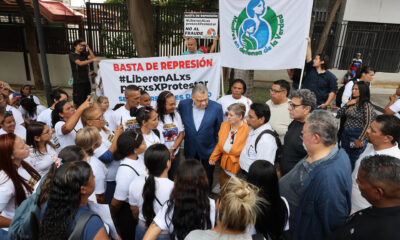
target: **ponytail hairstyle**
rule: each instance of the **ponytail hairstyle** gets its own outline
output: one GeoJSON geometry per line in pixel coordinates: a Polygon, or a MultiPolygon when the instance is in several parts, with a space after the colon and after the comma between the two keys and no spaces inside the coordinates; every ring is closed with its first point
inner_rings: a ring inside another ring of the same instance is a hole
{"type": "MultiPolygon", "coordinates": [[[[12,133],[0,135],[0,152],[2,156],[0,163],[0,170],[4,171],[4,172],[12,182],[15,190],[15,205],[18,206],[27,198],[26,192],[31,194],[33,191],[33,186],[29,185],[28,181],[21,176],[18,172],[18,168],[15,164],[12,155],[13,157],[14,146],[17,136],[12,133]]],[[[31,166],[26,162],[22,159],[21,165],[29,174],[35,181],[39,181],[41,177],[39,173],[31,166]]]]}
{"type": "Polygon", "coordinates": [[[135,149],[139,148],[142,143],[144,139],[142,135],[138,133],[133,130],[129,130],[124,132],[118,137],[117,142],[117,148],[115,152],[113,154],[113,159],[118,161],[121,160],[130,155],[133,154],[135,149]]]}
{"type": "Polygon", "coordinates": [[[81,129],[76,133],[75,144],[83,149],[88,155],[89,156],[93,156],[94,154],[94,149],[98,148],[101,144],[101,137],[99,132],[97,128],[91,126],[87,126],[81,129]]]}
{"type": "MultiPolygon", "coordinates": [[[[166,103],[167,99],[175,96],[169,91],[164,91],[160,93],[157,99],[157,112],[159,116],[159,118],[164,124],[164,116],[166,113],[166,103]]],[[[173,112],[169,114],[172,120],[174,119],[175,113],[173,112]]]]}
{"type": "Polygon", "coordinates": [[[87,162],[79,161],[74,162],[66,163],[57,168],[53,177],[50,189],[48,204],[43,216],[39,229],[39,239],[51,240],[68,239],[71,232],[71,225],[79,208],[79,206],[81,199],[81,186],[87,186],[91,175],[91,167],[87,162]]]}
{"type": "Polygon", "coordinates": [[[258,160],[251,164],[249,169],[247,181],[260,188],[259,196],[265,200],[260,206],[261,210],[257,216],[255,227],[257,233],[263,234],[265,238],[269,237],[273,240],[281,239],[288,217],[288,210],[284,201],[281,197],[279,189],[279,181],[274,166],[270,162],[262,160],[258,160]]]}
{"type": "MultiPolygon", "coordinates": [[[[135,116],[138,123],[141,128],[143,124],[143,121],[147,122],[150,119],[151,115],[152,112],[156,112],[155,111],[151,106],[144,106],[146,107],[142,107],[135,112],[134,115],[135,116]]],[[[131,111],[132,113],[132,108],[131,111]]]]}
{"type": "Polygon", "coordinates": [[[171,193],[169,201],[167,203],[167,211],[165,216],[166,222],[172,222],[174,229],[170,236],[171,239],[183,240],[190,231],[197,229],[211,229],[210,210],[210,201],[208,197],[209,191],[209,186],[205,170],[200,162],[194,159],[185,159],[178,167],[174,183],[174,188],[171,193]],[[172,219],[169,218],[172,214],[172,219]]]}
{"type": "Polygon", "coordinates": [[[31,118],[35,118],[37,109],[37,105],[31,97],[25,97],[21,100],[20,104],[25,111],[27,112],[27,116],[31,118]]]}
{"type": "MultiPolygon", "coordinates": [[[[37,141],[35,141],[35,137],[40,137],[42,134],[44,130],[47,125],[45,123],[41,122],[32,122],[31,124],[27,125],[27,129],[26,144],[33,148],[34,152],[39,154],[43,154],[44,153],[40,152],[39,145],[37,141]]],[[[54,144],[50,141],[48,141],[47,140],[46,145],[49,145],[55,149],[55,148],[54,144]]]]}
{"type": "Polygon", "coordinates": [[[238,231],[245,231],[248,227],[256,222],[257,213],[259,210],[258,204],[264,200],[258,196],[258,188],[250,184],[245,181],[233,176],[229,180],[222,188],[220,194],[218,210],[218,217],[221,223],[223,229],[238,231]]]}
{"type": "MultiPolygon", "coordinates": [[[[58,156],[61,160],[62,165],[63,164],[71,162],[79,161],[83,161],[86,155],[84,151],[81,147],[75,145],[72,145],[65,147],[59,152],[58,156]]],[[[55,173],[57,167],[55,163],[53,163],[46,177],[40,187],[41,190],[40,193],[38,201],[39,206],[43,206],[48,199],[49,198],[50,186],[55,173]]]]}
{"type": "Polygon", "coordinates": [[[156,190],[155,177],[159,177],[163,173],[167,167],[167,163],[171,158],[170,152],[169,152],[167,147],[163,144],[154,144],[149,147],[146,151],[144,155],[144,159],[146,167],[148,171],[149,176],[147,177],[144,185],[142,194],[143,200],[142,212],[147,226],[150,226],[156,214],[154,211],[154,202],[156,197],[155,194],[156,190]]]}
{"type": "Polygon", "coordinates": [[[56,123],[62,120],[62,117],[58,114],[63,113],[63,109],[64,105],[68,102],[65,100],[58,102],[55,106],[53,111],[52,112],[52,122],[53,128],[55,127],[56,123]]]}

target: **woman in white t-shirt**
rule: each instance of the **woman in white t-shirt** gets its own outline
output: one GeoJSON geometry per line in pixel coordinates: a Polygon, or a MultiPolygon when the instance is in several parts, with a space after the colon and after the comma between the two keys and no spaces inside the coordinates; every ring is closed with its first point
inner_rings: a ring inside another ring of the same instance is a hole
{"type": "Polygon", "coordinates": [[[26,131],[25,127],[19,124],[16,124],[16,122],[12,111],[5,111],[2,117],[0,112],[0,127],[1,127],[0,131],[0,135],[9,133],[13,133],[18,136],[25,141],[26,137],[26,131]]]}
{"type": "Polygon", "coordinates": [[[246,86],[245,82],[241,79],[235,79],[232,84],[231,91],[232,94],[223,96],[216,101],[221,104],[223,109],[224,113],[223,121],[227,121],[228,112],[229,112],[227,109],[231,104],[236,103],[243,103],[246,107],[246,111],[244,119],[248,118],[247,117],[249,109],[250,111],[250,106],[253,102],[248,98],[243,95],[246,91],[246,86]]]}
{"type": "Polygon", "coordinates": [[[81,115],[84,110],[92,105],[90,101],[90,96],[88,96],[85,102],[84,102],[76,109],[72,106],[70,102],[66,101],[61,101],[56,104],[54,109],[52,113],[52,121],[53,127],[56,133],[54,134],[58,141],[60,150],[66,146],[74,145],[75,135],[78,130],[83,127],[79,120],[81,115]]]}
{"type": "MultiPolygon", "coordinates": [[[[101,144],[102,139],[97,128],[88,126],[86,126],[78,131],[76,134],[75,142],[77,146],[81,147],[87,154],[87,161],[90,165],[92,169],[93,173],[95,177],[95,187],[94,191],[96,203],[105,204],[105,181],[107,170],[104,165],[99,159],[94,156],[94,152],[96,148],[98,148],[101,144]]],[[[89,200],[93,199],[94,196],[90,196],[89,200]]]]}
{"type": "Polygon", "coordinates": [[[55,149],[54,144],[51,142],[53,130],[48,127],[45,123],[41,122],[34,122],[29,124],[27,128],[27,133],[26,144],[30,146],[30,155],[26,160],[42,177],[48,172],[52,165],[57,159],[57,153],[55,149]]]}
{"type": "Polygon", "coordinates": [[[270,162],[262,160],[257,160],[250,166],[247,178],[248,182],[260,188],[259,196],[263,198],[265,202],[259,206],[261,211],[258,213],[255,228],[251,229],[249,233],[253,234],[258,233],[263,235],[266,239],[281,239],[283,232],[289,230],[289,206],[287,200],[283,197],[281,197],[279,189],[279,182],[275,168],[270,162]]]}
{"type": "Polygon", "coordinates": [[[82,126],[91,126],[95,127],[99,130],[102,141],[100,146],[94,150],[94,156],[97,158],[107,166],[106,185],[107,185],[105,195],[107,205],[110,204],[114,193],[116,184],[115,179],[116,175],[120,162],[113,160],[112,155],[116,150],[117,146],[117,139],[124,132],[122,125],[118,126],[114,131],[114,133],[107,129],[105,120],[104,113],[98,105],[95,105],[86,109],[85,109],[81,116],[82,126]]]}
{"type": "Polygon", "coordinates": [[[25,144],[21,138],[12,133],[8,133],[0,136],[0,152],[1,154],[0,169],[0,239],[8,239],[6,238],[1,238],[7,236],[7,232],[15,213],[16,208],[32,193],[34,184],[41,179],[38,172],[23,160],[29,156],[29,146],[25,144]]]}
{"type": "Polygon", "coordinates": [[[99,96],[96,101],[101,110],[102,110],[105,122],[105,126],[108,127],[111,120],[111,116],[113,111],[109,108],[109,101],[108,97],[104,96],[99,96]]]}
{"type": "MultiPolygon", "coordinates": [[[[157,128],[159,123],[158,116],[157,112],[150,106],[140,107],[137,111],[135,111],[134,115],[140,126],[140,131],[146,143],[147,148],[154,144],[160,143],[164,144],[164,140],[161,136],[160,133],[157,128]]],[[[143,153],[142,156],[143,158],[143,153]]]]}
{"type": "MultiPolygon", "coordinates": [[[[144,156],[145,165],[148,170],[149,177],[141,176],[132,181],[129,188],[129,201],[134,218],[139,221],[136,230],[135,239],[142,239],[148,227],[152,222],[156,214],[162,207],[164,203],[168,200],[174,185],[174,182],[168,179],[168,172],[171,166],[170,153],[165,145],[161,144],[154,144],[147,149],[144,156]]],[[[169,235],[167,234],[162,236],[161,235],[156,239],[169,239],[169,235]]]]}
{"type": "Polygon", "coordinates": [[[21,113],[24,119],[25,123],[29,124],[29,123],[37,121],[37,119],[40,113],[46,109],[44,106],[36,104],[32,98],[23,98],[21,101],[19,109],[18,109],[21,113]]]}
{"type": "Polygon", "coordinates": [[[179,165],[180,159],[179,155],[180,146],[183,140],[184,136],[184,131],[182,122],[181,118],[179,114],[176,110],[176,100],[174,96],[170,91],[164,91],[160,93],[157,99],[157,111],[159,119],[158,129],[163,139],[165,144],[169,150],[172,156],[172,163],[171,168],[168,174],[169,178],[173,180],[177,166],[179,165]]]}
{"type": "Polygon", "coordinates": [[[199,161],[192,159],[187,159],[178,166],[177,172],[175,177],[174,188],[171,193],[169,200],[165,203],[160,211],[156,215],[148,229],[143,239],[144,240],[157,239],[157,237],[163,230],[169,233],[172,239],[184,239],[189,232],[196,229],[210,229],[214,227],[215,215],[215,201],[208,197],[209,191],[209,186],[206,174],[202,165],[199,161]],[[185,216],[185,219],[180,218],[179,216],[185,216]]]}
{"type": "Polygon", "coordinates": [[[132,215],[128,201],[129,191],[129,187],[132,182],[141,175],[146,175],[146,169],[143,158],[139,156],[146,150],[146,144],[141,134],[137,133],[132,130],[128,130],[120,135],[117,141],[117,149],[113,155],[114,160],[121,161],[116,176],[116,187],[114,195],[110,205],[111,214],[117,227],[120,231],[121,239],[134,239],[135,230],[134,225],[135,227],[134,219],[132,215]]]}

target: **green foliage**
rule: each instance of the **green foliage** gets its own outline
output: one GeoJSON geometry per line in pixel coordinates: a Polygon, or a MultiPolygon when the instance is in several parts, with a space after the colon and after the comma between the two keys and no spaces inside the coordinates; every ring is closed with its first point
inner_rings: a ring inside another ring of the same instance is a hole
{"type": "Polygon", "coordinates": [[[114,59],[118,56],[123,56],[126,58],[131,58],[136,56],[136,50],[133,44],[133,42],[132,35],[128,32],[119,32],[119,34],[115,36],[110,36],[112,32],[108,32],[106,28],[101,34],[106,43],[106,45],[104,49],[104,57],[114,59]]]}
{"type": "Polygon", "coordinates": [[[126,1],[124,0],[107,0],[103,3],[107,3],[120,4],[126,4],[126,1]]]}

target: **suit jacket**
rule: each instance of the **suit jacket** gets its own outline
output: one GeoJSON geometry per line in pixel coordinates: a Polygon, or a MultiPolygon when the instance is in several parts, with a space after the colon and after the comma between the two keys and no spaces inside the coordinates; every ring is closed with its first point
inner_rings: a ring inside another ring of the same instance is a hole
{"type": "Polygon", "coordinates": [[[241,152],[245,145],[250,129],[245,121],[240,127],[237,132],[232,146],[229,153],[225,152],[223,147],[228,137],[230,138],[230,131],[231,127],[228,121],[226,121],[221,124],[221,127],[219,133],[219,138],[218,143],[210,157],[214,162],[218,160],[221,156],[221,168],[222,168],[232,173],[236,174],[240,169],[239,160],[241,152]]]}
{"type": "Polygon", "coordinates": [[[184,140],[185,141],[184,148],[185,158],[194,158],[197,154],[200,159],[209,159],[210,156],[216,145],[218,141],[218,134],[223,117],[223,113],[222,106],[218,103],[214,101],[209,100],[208,104],[205,110],[204,116],[197,132],[193,118],[193,99],[186,99],[179,102],[178,110],[181,116],[185,131],[185,135],[184,140]]]}

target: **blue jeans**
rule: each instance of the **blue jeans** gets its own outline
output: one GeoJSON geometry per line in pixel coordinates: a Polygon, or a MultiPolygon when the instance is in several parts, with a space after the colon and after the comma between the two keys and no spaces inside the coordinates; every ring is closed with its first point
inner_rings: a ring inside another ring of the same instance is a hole
{"type": "Polygon", "coordinates": [[[108,204],[110,204],[114,194],[116,186],[116,181],[107,181],[106,184],[106,189],[105,196],[107,205],[108,204]]]}
{"type": "Polygon", "coordinates": [[[0,228],[0,240],[8,240],[8,231],[4,230],[5,229],[0,228]]]}
{"type": "Polygon", "coordinates": [[[361,148],[351,148],[350,146],[350,142],[354,142],[360,136],[362,132],[362,128],[344,128],[344,129],[341,136],[341,147],[345,150],[348,155],[350,159],[351,165],[353,171],[355,163],[361,154],[365,149],[367,145],[367,141],[363,139],[363,147],[361,148]]]}
{"type": "MultiPolygon", "coordinates": [[[[147,230],[146,226],[145,228],[145,223],[139,220],[139,222],[137,226],[136,225],[135,240],[142,240],[147,230]]],[[[170,239],[169,235],[165,234],[160,234],[157,238],[157,240],[170,240],[170,239]]]]}

